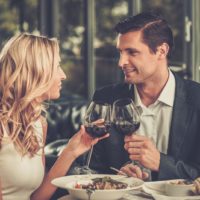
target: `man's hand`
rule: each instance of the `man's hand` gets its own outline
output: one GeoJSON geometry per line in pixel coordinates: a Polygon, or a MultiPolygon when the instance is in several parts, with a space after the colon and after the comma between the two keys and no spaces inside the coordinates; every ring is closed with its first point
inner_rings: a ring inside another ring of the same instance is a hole
{"type": "Polygon", "coordinates": [[[149,174],[147,172],[143,171],[142,170],[140,167],[131,163],[129,164],[128,164],[122,167],[120,170],[121,171],[128,175],[128,176],[133,177],[139,178],[143,180],[147,180],[149,178],[149,174]]]}
{"type": "Polygon", "coordinates": [[[127,136],[126,135],[124,140],[125,142],[124,148],[128,151],[130,160],[134,160],[139,161],[140,164],[149,169],[153,171],[157,171],[159,170],[160,162],[160,153],[157,149],[152,141],[152,140],[147,137],[134,134],[136,135],[127,136]]]}

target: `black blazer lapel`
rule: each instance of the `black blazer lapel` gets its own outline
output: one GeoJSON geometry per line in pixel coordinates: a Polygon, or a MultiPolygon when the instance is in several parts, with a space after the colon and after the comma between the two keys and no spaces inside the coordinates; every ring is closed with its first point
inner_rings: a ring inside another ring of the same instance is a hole
{"type": "Polygon", "coordinates": [[[181,79],[176,75],[175,76],[176,84],[175,95],[174,106],[172,116],[172,120],[170,133],[168,149],[168,154],[170,155],[174,154],[176,158],[177,155],[179,155],[181,148],[180,148],[185,136],[185,134],[187,134],[189,122],[192,115],[192,110],[189,104],[188,102],[187,104],[187,90],[184,81],[181,79]]]}

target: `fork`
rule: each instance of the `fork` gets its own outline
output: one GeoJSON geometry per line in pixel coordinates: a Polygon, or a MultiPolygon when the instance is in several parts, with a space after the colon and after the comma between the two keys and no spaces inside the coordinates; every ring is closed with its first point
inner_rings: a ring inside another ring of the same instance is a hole
{"type": "Polygon", "coordinates": [[[116,172],[118,172],[118,173],[127,177],[129,177],[127,174],[122,171],[117,169],[118,168],[110,167],[110,169],[116,172]]]}

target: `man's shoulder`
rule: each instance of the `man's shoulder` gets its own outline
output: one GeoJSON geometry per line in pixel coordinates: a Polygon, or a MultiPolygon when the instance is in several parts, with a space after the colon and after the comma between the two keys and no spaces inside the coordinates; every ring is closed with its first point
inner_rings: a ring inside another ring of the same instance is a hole
{"type": "Polygon", "coordinates": [[[110,92],[114,92],[118,90],[122,91],[121,90],[121,89],[125,89],[129,87],[129,84],[125,83],[115,83],[117,84],[112,84],[101,87],[95,90],[97,91],[94,92],[99,92],[103,93],[109,91],[110,92]]]}
{"type": "Polygon", "coordinates": [[[199,108],[200,110],[200,83],[196,82],[192,80],[184,80],[185,85],[185,89],[187,97],[187,100],[189,104],[199,108]]]}
{"type": "Polygon", "coordinates": [[[93,98],[93,100],[100,100],[104,102],[111,103],[113,103],[114,100],[124,97],[128,97],[127,96],[129,93],[129,84],[125,83],[119,83],[115,84],[107,85],[106,86],[99,88],[95,91],[93,98]]]}
{"type": "Polygon", "coordinates": [[[196,96],[200,96],[200,83],[196,82],[192,80],[184,80],[187,92],[190,92],[188,93],[192,94],[196,96]]]}
{"type": "MultiPolygon", "coordinates": [[[[185,89],[188,94],[188,92],[191,93],[196,93],[198,91],[200,91],[200,85],[200,83],[196,82],[192,80],[187,79],[183,79],[183,78],[175,74],[176,83],[178,88],[179,89],[184,88],[184,91],[185,89]]],[[[200,95],[200,92],[198,93],[196,94],[199,95],[200,95]]]]}

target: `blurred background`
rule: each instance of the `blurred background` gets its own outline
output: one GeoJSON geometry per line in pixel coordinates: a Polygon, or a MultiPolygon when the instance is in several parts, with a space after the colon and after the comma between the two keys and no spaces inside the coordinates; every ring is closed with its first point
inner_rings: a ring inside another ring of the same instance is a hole
{"type": "Polygon", "coordinates": [[[0,48],[7,39],[17,32],[25,31],[44,34],[53,37],[58,37],[60,43],[62,59],[62,66],[67,75],[67,79],[64,83],[62,94],[62,99],[73,95],[77,95],[84,99],[90,100],[95,89],[107,84],[119,82],[123,80],[123,76],[117,66],[118,57],[118,53],[115,48],[116,42],[116,34],[113,29],[114,25],[120,20],[130,15],[136,14],[142,11],[153,10],[159,11],[167,20],[172,27],[175,39],[175,50],[170,61],[170,67],[175,71],[185,78],[200,81],[200,15],[199,11],[200,7],[200,1],[198,0],[110,0],[5,0],[0,0],[0,48]]]}
{"type": "MultiPolygon", "coordinates": [[[[160,12],[167,20],[172,27],[175,40],[175,49],[169,63],[172,69],[182,77],[200,82],[200,0],[0,0],[0,49],[8,39],[16,33],[25,31],[33,33],[46,35],[52,37],[57,37],[60,42],[62,65],[67,77],[63,84],[62,94],[60,99],[54,102],[50,102],[47,114],[48,126],[47,144],[45,148],[47,170],[51,167],[57,158],[60,151],[66,144],[68,140],[79,128],[84,116],[88,103],[91,99],[95,89],[105,85],[118,82],[123,81],[123,75],[117,66],[119,56],[116,47],[116,34],[113,29],[116,23],[130,15],[134,15],[142,11],[155,10],[160,12]]],[[[85,164],[86,154],[75,162],[73,166],[85,164]]],[[[54,200],[67,192],[59,191],[51,198],[54,200]]],[[[68,173],[73,175],[73,170],[68,173]]]]}

